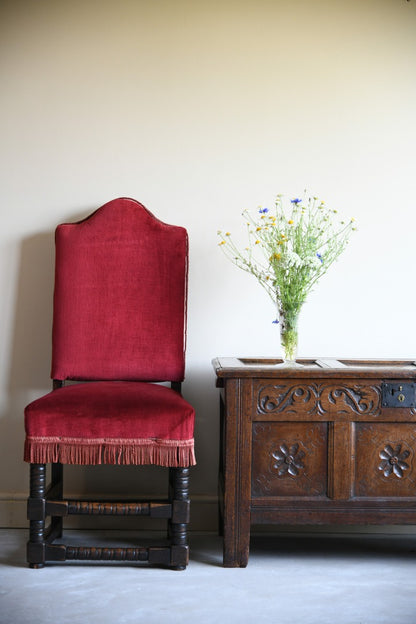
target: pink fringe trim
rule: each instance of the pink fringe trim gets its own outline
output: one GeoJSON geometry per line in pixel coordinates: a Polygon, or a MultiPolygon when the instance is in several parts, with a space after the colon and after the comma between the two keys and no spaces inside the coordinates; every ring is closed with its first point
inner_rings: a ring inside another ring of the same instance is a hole
{"type": "Polygon", "coordinates": [[[93,439],[38,437],[28,436],[25,441],[24,460],[31,463],[54,463],[88,465],[107,464],[157,465],[167,467],[188,467],[196,464],[194,449],[194,440],[122,439],[93,439]]]}

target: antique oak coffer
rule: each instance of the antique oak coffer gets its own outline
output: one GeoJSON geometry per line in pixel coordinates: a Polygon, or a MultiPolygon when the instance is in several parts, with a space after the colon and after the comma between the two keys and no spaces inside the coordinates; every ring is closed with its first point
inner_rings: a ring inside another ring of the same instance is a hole
{"type": "Polygon", "coordinates": [[[245,567],[248,562],[251,524],[416,524],[416,361],[348,360],[322,359],[299,360],[300,367],[279,366],[279,360],[259,358],[216,358],[213,364],[221,392],[220,401],[221,434],[219,488],[224,547],[223,562],[226,567],[245,567]]]}

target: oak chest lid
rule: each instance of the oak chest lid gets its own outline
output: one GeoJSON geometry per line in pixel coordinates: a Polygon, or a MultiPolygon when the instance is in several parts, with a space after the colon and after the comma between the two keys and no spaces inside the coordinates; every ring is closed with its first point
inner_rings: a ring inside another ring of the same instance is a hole
{"type": "Polygon", "coordinates": [[[366,379],[403,380],[416,380],[416,361],[409,359],[393,360],[371,359],[302,358],[297,361],[295,366],[284,365],[282,360],[277,358],[255,357],[217,357],[212,362],[217,377],[218,385],[222,385],[220,380],[228,378],[315,378],[346,378],[350,377],[366,379]]]}

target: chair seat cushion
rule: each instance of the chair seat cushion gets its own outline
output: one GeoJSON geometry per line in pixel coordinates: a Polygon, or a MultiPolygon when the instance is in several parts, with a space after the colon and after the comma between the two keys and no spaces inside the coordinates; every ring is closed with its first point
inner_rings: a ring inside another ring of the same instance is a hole
{"type": "Polygon", "coordinates": [[[180,394],[165,386],[143,382],[117,381],[113,382],[91,382],[72,385],[55,390],[29,404],[25,410],[25,461],[36,463],[59,462],[65,464],[152,464],[175,467],[187,467],[195,464],[193,431],[194,427],[194,409],[180,394]]]}

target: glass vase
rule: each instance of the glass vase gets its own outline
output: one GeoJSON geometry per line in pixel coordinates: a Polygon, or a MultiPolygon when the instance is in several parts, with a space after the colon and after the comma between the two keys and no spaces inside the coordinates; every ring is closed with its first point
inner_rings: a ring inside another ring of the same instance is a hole
{"type": "Polygon", "coordinates": [[[298,320],[301,306],[288,308],[280,307],[279,308],[280,341],[283,354],[283,360],[285,365],[290,366],[295,366],[296,362],[298,343],[298,320]]]}

